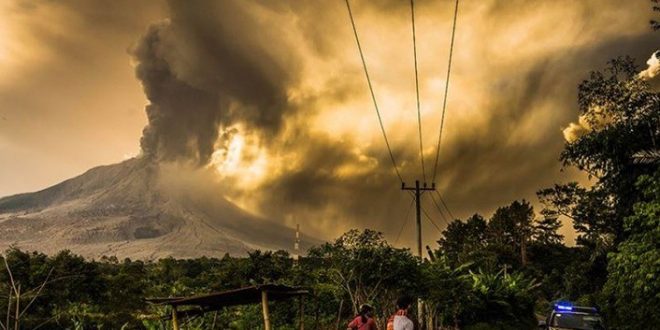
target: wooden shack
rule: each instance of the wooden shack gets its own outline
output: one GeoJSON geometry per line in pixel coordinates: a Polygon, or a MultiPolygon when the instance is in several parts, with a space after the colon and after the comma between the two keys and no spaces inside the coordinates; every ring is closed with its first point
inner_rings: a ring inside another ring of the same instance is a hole
{"type": "Polygon", "coordinates": [[[218,311],[226,307],[241,305],[256,304],[260,303],[262,307],[264,326],[264,330],[271,330],[271,324],[268,303],[272,301],[278,301],[298,298],[299,302],[299,329],[304,330],[304,297],[310,294],[309,290],[305,288],[274,284],[265,284],[202,295],[187,297],[155,298],[148,298],[147,301],[153,304],[171,306],[171,319],[174,330],[180,330],[179,323],[182,319],[201,315],[208,312],[218,311]]]}

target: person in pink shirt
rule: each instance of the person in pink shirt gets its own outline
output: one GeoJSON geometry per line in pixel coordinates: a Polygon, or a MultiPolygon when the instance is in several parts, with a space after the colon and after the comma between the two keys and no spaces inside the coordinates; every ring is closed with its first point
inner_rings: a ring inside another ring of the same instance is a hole
{"type": "Polygon", "coordinates": [[[372,316],[373,311],[373,307],[367,304],[363,304],[360,308],[359,313],[348,325],[348,330],[377,330],[376,324],[372,316]]]}

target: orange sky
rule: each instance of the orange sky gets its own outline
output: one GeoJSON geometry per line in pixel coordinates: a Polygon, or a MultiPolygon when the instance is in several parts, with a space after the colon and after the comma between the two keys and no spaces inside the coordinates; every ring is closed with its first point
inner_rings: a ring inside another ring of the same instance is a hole
{"type": "MultiPolygon", "coordinates": [[[[375,227],[393,241],[409,203],[393,174],[371,103],[343,1],[222,2],[140,1],[31,1],[9,0],[0,5],[0,196],[41,189],[100,165],[139,155],[142,130],[148,123],[144,107],[150,103],[135,72],[138,61],[133,50],[153,23],[166,24],[163,51],[177,78],[194,86],[228,88],[232,94],[245,93],[241,81],[258,93],[251,80],[233,67],[252,66],[267,86],[280,89],[286,97],[274,129],[249,116],[259,116],[270,106],[260,101],[229,102],[228,119],[218,119],[219,135],[210,164],[227,186],[226,197],[252,212],[291,223],[306,218],[306,231],[326,239],[353,227],[375,227]],[[198,44],[195,39],[206,32],[209,44],[198,44]],[[225,49],[226,59],[216,56],[217,49],[225,49]]],[[[659,44],[648,25],[651,3],[644,0],[622,2],[617,0],[465,1],[460,6],[449,102],[437,183],[454,214],[462,218],[479,211],[488,216],[496,207],[524,197],[536,203],[535,192],[554,183],[584,178],[571,169],[560,173],[559,154],[564,143],[561,130],[577,119],[576,85],[615,56],[632,55],[642,65],[659,44]]],[[[411,181],[420,176],[409,9],[406,2],[384,1],[355,2],[353,9],[388,134],[405,180],[411,181]]],[[[444,87],[453,1],[419,1],[416,13],[425,160],[432,165],[444,87]]],[[[404,232],[404,242],[412,242],[412,227],[404,232]]]]}

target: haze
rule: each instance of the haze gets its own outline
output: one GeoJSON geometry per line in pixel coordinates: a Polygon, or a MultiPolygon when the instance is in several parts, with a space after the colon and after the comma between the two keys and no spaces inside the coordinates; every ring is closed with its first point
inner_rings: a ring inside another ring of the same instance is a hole
{"type": "MultiPolygon", "coordinates": [[[[387,153],[369,94],[344,1],[306,1],[9,1],[0,5],[0,196],[42,189],[95,167],[134,157],[147,157],[182,168],[181,179],[194,187],[211,184],[216,192],[250,212],[291,226],[300,223],[306,233],[328,240],[353,227],[377,229],[394,242],[410,204],[410,197],[402,192],[387,153]]],[[[649,28],[650,1],[589,0],[504,1],[462,1],[459,13],[449,98],[436,184],[455,217],[464,218],[476,212],[489,216],[495,208],[523,198],[537,203],[535,192],[554,183],[588,180],[569,168],[562,172],[558,157],[565,142],[562,130],[578,120],[577,85],[593,70],[602,69],[609,59],[630,54],[642,65],[657,48],[657,37],[649,28]]],[[[406,1],[352,1],[357,25],[391,145],[404,181],[421,180],[409,7],[406,1]]],[[[419,1],[416,9],[421,108],[426,167],[433,163],[445,83],[453,1],[419,1]]],[[[414,237],[411,219],[397,244],[412,245],[414,237]]],[[[441,227],[445,224],[434,205],[427,199],[424,206],[441,227]]],[[[426,222],[425,233],[427,242],[438,240],[439,232],[426,222]]],[[[569,223],[561,230],[571,241],[572,231],[569,223]]]]}

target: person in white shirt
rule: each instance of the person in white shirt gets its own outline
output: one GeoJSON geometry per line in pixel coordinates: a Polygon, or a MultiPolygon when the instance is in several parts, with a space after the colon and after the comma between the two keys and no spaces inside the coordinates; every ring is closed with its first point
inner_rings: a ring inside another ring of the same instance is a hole
{"type": "Polygon", "coordinates": [[[387,330],[414,330],[414,325],[412,321],[407,317],[408,310],[412,303],[412,299],[406,296],[402,296],[397,301],[397,311],[388,321],[387,326],[387,330]]]}

